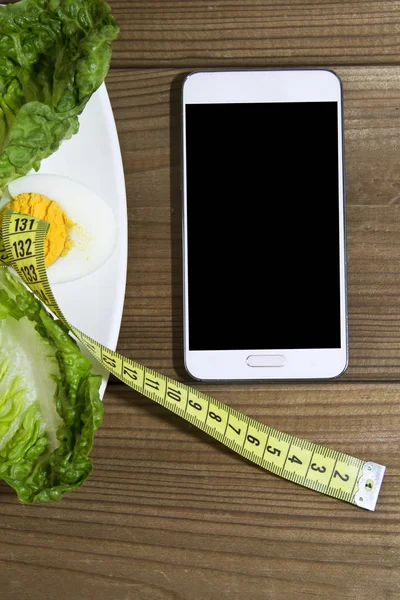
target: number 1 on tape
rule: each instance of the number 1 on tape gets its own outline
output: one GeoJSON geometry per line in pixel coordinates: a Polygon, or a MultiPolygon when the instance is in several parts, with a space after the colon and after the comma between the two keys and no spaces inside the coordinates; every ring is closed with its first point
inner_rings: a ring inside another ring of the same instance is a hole
{"type": "Polygon", "coordinates": [[[272,473],[319,492],[345,501],[369,510],[375,510],[385,470],[384,466],[359,459],[276,430],[247,416],[200,391],[173,380],[131,360],[109,349],[83,333],[66,321],[54,297],[47,278],[44,257],[44,240],[49,226],[46,222],[31,218],[24,218],[18,213],[8,210],[4,214],[0,247],[0,264],[13,266],[23,280],[32,290],[106,369],[132,388],[190,422],[234,451],[272,473]]]}

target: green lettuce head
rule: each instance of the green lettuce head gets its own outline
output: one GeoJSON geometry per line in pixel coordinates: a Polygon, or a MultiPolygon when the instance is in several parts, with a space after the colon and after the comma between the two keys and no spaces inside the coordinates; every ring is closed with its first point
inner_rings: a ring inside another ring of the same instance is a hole
{"type": "Polygon", "coordinates": [[[99,388],[102,377],[91,374],[91,365],[60,321],[54,320],[44,307],[11,271],[1,266],[0,271],[0,478],[14,488],[22,502],[60,500],[65,493],[81,486],[92,470],[92,462],[88,455],[92,447],[94,433],[101,423],[103,415],[103,405],[99,398],[99,388]]]}
{"type": "Polygon", "coordinates": [[[22,0],[16,3],[0,7],[0,192],[13,180],[40,166],[40,162],[58,149],[62,141],[71,137],[79,128],[78,116],[83,110],[91,96],[104,80],[108,71],[111,57],[111,43],[118,35],[119,29],[108,5],[100,0],[22,0]]]}

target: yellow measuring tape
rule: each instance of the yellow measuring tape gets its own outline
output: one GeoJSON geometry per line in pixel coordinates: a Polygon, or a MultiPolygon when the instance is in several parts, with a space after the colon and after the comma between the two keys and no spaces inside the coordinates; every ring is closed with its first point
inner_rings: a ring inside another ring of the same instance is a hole
{"type": "Polygon", "coordinates": [[[276,430],[228,406],[204,393],[169,378],[129,359],[105,347],[67,322],[56,302],[47,278],[44,257],[44,240],[49,226],[46,222],[8,210],[4,214],[0,247],[0,263],[6,266],[11,265],[30,288],[65,325],[105,368],[132,388],[185,419],[234,451],[263,468],[277,475],[309,488],[369,510],[375,509],[385,470],[384,466],[362,460],[276,430]]]}

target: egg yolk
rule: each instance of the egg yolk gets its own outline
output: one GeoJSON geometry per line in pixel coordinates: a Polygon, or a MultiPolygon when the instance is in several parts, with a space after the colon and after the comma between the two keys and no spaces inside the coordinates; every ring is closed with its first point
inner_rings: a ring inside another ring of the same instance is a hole
{"type": "Polygon", "coordinates": [[[21,193],[13,198],[11,202],[4,209],[9,208],[17,212],[37,218],[49,222],[50,226],[46,236],[44,249],[45,255],[45,264],[47,268],[56,261],[60,256],[66,256],[74,244],[69,237],[69,228],[75,225],[55,201],[51,200],[43,195],[35,193],[21,193]]]}

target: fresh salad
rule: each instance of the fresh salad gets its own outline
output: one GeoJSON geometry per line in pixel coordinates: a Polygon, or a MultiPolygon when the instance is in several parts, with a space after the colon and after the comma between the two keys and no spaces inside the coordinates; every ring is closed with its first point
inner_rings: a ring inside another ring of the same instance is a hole
{"type": "Polygon", "coordinates": [[[20,500],[24,502],[60,500],[64,493],[80,486],[91,472],[92,464],[88,454],[91,450],[94,433],[101,423],[103,414],[103,404],[99,398],[100,376],[91,375],[91,363],[80,351],[76,343],[61,323],[52,318],[42,304],[9,269],[0,268],[0,477],[16,490],[20,500]]]}
{"type": "MultiPolygon", "coordinates": [[[[62,323],[54,319],[39,300],[31,293],[11,269],[0,268],[0,478],[13,487],[22,502],[61,500],[63,494],[81,486],[91,472],[92,462],[88,455],[92,447],[94,433],[102,421],[103,405],[99,397],[100,377],[92,374],[90,362],[83,354],[62,323]]],[[[79,117],[91,96],[103,82],[110,66],[111,44],[120,31],[108,5],[100,0],[22,0],[0,8],[0,194],[7,194],[9,184],[40,167],[40,162],[58,149],[61,143],[79,130],[79,117]]],[[[43,196],[25,194],[18,198],[20,208],[30,200],[31,208],[45,206],[43,196]]]]}
{"type": "Polygon", "coordinates": [[[40,162],[58,149],[62,141],[77,133],[79,127],[78,116],[82,112],[91,96],[103,81],[108,71],[111,57],[111,42],[118,36],[119,29],[108,5],[100,0],[23,0],[0,8],[0,192],[11,181],[33,169],[38,170],[40,162]]]}

